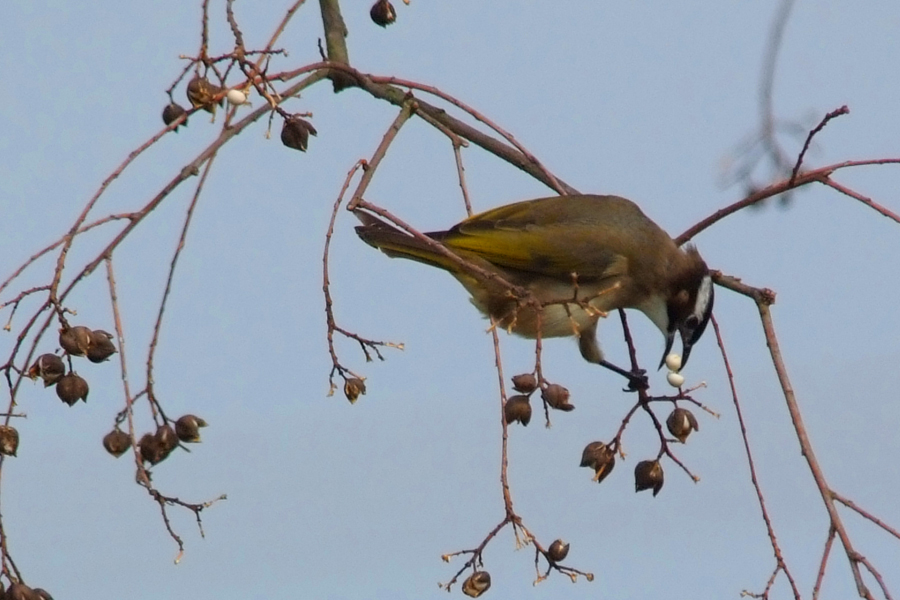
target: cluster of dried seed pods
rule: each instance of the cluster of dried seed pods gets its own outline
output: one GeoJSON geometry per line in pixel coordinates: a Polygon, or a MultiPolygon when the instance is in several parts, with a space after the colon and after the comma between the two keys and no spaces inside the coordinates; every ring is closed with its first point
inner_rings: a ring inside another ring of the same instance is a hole
{"type": "MultiPolygon", "coordinates": [[[[504,406],[504,413],[507,423],[520,422],[524,427],[529,424],[532,414],[532,408],[530,404],[530,396],[541,386],[535,374],[525,373],[517,375],[512,378],[513,389],[519,393],[508,398],[504,406]]],[[[567,412],[574,410],[574,406],[569,402],[570,394],[566,387],[556,384],[545,384],[541,390],[542,401],[551,408],[567,412]]]]}
{"type": "MultiPolygon", "coordinates": [[[[167,458],[180,443],[197,443],[201,442],[200,428],[208,426],[206,421],[192,414],[186,414],[175,421],[174,427],[168,422],[158,426],[154,433],[146,433],[139,439],[138,448],[142,461],[151,465],[155,465],[167,458]]],[[[130,436],[117,427],[103,437],[103,446],[113,457],[119,457],[131,447],[131,441],[130,436]]]]}
{"type": "MultiPolygon", "coordinates": [[[[79,400],[86,401],[89,393],[89,386],[85,379],[73,371],[66,372],[66,366],[61,357],[55,354],[49,353],[39,356],[26,373],[32,379],[42,379],[45,387],[56,386],[57,397],[71,407],[79,400]]],[[[69,357],[86,357],[91,363],[103,363],[118,351],[112,341],[113,335],[101,329],[93,330],[84,326],[64,326],[59,332],[59,344],[69,357]]]]}

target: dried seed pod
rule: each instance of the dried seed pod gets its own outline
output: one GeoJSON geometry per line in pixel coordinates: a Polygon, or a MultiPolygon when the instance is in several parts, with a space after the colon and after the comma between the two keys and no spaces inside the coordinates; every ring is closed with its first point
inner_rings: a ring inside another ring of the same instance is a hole
{"type": "Polygon", "coordinates": [[[635,481],[636,493],[648,489],[653,489],[653,496],[655,497],[663,487],[664,479],[664,475],[662,467],[658,460],[646,460],[638,463],[635,468],[635,481]]]}
{"type": "Polygon", "coordinates": [[[201,108],[215,116],[216,104],[222,107],[223,101],[222,97],[215,101],[214,97],[224,92],[223,88],[211,83],[205,78],[198,75],[193,78],[188,84],[186,92],[188,100],[194,108],[201,108]]]}
{"type": "Polygon", "coordinates": [[[167,456],[156,437],[150,433],[145,433],[142,437],[139,443],[139,449],[143,461],[154,465],[160,462],[167,456]]]}
{"type": "Polygon", "coordinates": [[[53,597],[45,590],[41,588],[34,588],[33,592],[38,599],[45,600],[53,600],[53,597]]]}
{"type": "MultiPolygon", "coordinates": [[[[180,105],[174,102],[172,102],[165,107],[162,113],[162,118],[165,125],[169,125],[186,113],[185,109],[180,105]]],[[[188,125],[186,118],[184,122],[178,125],[173,129],[176,133],[179,127],[188,125]]]]}
{"type": "Polygon", "coordinates": [[[4,596],[4,600],[38,600],[39,597],[35,595],[35,592],[28,586],[20,582],[11,583],[4,596]]]}
{"type": "Polygon", "coordinates": [[[365,395],[366,391],[366,388],[364,380],[360,378],[353,377],[346,380],[344,386],[344,391],[345,395],[351,404],[355,403],[360,395],[365,395]]]}
{"type": "Polygon", "coordinates": [[[5,425],[0,425],[0,454],[11,456],[16,456],[17,449],[19,444],[19,433],[14,427],[5,425]]]}
{"type": "Polygon", "coordinates": [[[574,410],[575,407],[569,403],[569,399],[570,395],[568,390],[563,386],[556,384],[551,384],[542,390],[542,399],[552,408],[568,412],[574,410]]]}
{"type": "Polygon", "coordinates": [[[96,363],[104,362],[118,351],[112,341],[113,335],[103,330],[95,330],[91,332],[90,341],[90,345],[87,351],[87,357],[91,362],[96,363]]]}
{"type": "Polygon", "coordinates": [[[466,579],[462,585],[462,591],[468,596],[475,598],[479,597],[490,588],[491,582],[491,577],[487,571],[476,571],[466,579]]]}
{"type": "Polygon", "coordinates": [[[517,421],[525,427],[529,424],[532,413],[532,409],[529,401],[529,397],[524,395],[515,395],[508,399],[504,407],[505,418],[507,423],[512,423],[517,421]]]}
{"type": "Polygon", "coordinates": [[[305,152],[308,147],[308,140],[310,135],[316,136],[317,132],[312,124],[298,116],[295,115],[284,120],[281,135],[281,142],[287,147],[305,152]]]}
{"type": "Polygon", "coordinates": [[[105,435],[102,443],[107,452],[108,452],[115,457],[119,457],[123,454],[130,448],[131,444],[130,436],[117,428],[105,435]]]}
{"type": "Polygon", "coordinates": [[[530,373],[518,374],[512,378],[513,388],[514,390],[523,394],[530,394],[537,388],[538,384],[536,377],[530,373]]]}
{"type": "Polygon", "coordinates": [[[571,545],[560,539],[556,539],[548,548],[548,558],[555,563],[564,560],[568,554],[570,546],[571,545]]]}
{"type": "Polygon", "coordinates": [[[396,18],[396,13],[392,4],[387,0],[377,0],[370,10],[370,17],[374,23],[382,27],[385,27],[395,22],[396,18]]]}
{"type": "Polygon", "coordinates": [[[54,385],[65,373],[65,365],[61,358],[54,354],[42,354],[35,362],[26,374],[33,379],[39,377],[43,380],[45,388],[54,385]]]}
{"type": "Polygon", "coordinates": [[[699,431],[699,425],[696,418],[691,411],[683,408],[675,408],[667,418],[666,423],[668,429],[671,434],[682,443],[684,443],[692,431],[699,431]]]}
{"type": "Polygon", "coordinates": [[[88,382],[74,372],[70,372],[59,379],[56,385],[56,391],[59,398],[70,406],[72,406],[80,399],[86,402],[88,397],[89,389],[88,382]]]}
{"type": "Polygon", "coordinates": [[[157,427],[155,437],[161,448],[164,453],[164,458],[176,447],[178,446],[178,437],[173,427],[167,423],[164,424],[157,427]]]}
{"type": "Polygon", "coordinates": [[[203,419],[191,414],[187,414],[179,418],[175,424],[175,432],[179,440],[190,443],[198,443],[201,441],[199,428],[208,426],[203,419]]]}
{"type": "Polygon", "coordinates": [[[87,352],[91,343],[91,330],[83,326],[76,326],[72,327],[65,327],[60,329],[59,342],[61,347],[69,354],[75,356],[84,356],[87,352]]]}
{"type": "Polygon", "coordinates": [[[612,471],[615,465],[615,452],[610,449],[604,442],[596,441],[589,444],[584,448],[580,465],[582,467],[588,467],[594,469],[595,473],[593,479],[599,483],[603,481],[612,471]]]}

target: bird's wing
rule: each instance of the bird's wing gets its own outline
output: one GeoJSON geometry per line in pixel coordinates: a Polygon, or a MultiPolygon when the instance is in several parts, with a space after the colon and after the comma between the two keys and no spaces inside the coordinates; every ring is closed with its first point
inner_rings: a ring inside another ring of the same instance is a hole
{"type": "Polygon", "coordinates": [[[469,218],[438,237],[445,245],[458,252],[474,254],[499,267],[541,274],[559,278],[574,273],[582,280],[602,279],[626,274],[628,259],[610,248],[622,246],[613,243],[616,234],[614,224],[603,220],[605,204],[596,204],[596,197],[558,197],[521,202],[496,208],[469,218]]]}

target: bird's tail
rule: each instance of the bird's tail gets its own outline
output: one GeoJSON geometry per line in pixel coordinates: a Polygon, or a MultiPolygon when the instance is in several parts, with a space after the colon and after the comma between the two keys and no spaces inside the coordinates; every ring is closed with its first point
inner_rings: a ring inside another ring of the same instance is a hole
{"type": "MultiPolygon", "coordinates": [[[[358,235],[363,241],[372,246],[379,249],[389,256],[409,259],[443,269],[452,273],[458,271],[459,267],[449,258],[433,248],[426,242],[402,231],[391,224],[373,215],[360,211],[356,211],[356,215],[364,224],[355,228],[358,235]]],[[[427,235],[436,241],[440,239],[440,233],[432,233],[427,235]]]]}

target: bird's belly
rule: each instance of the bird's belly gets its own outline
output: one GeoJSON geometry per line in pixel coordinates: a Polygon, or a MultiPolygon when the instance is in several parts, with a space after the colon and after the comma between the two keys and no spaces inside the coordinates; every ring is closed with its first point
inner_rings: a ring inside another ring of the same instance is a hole
{"type": "Polygon", "coordinates": [[[577,336],[583,330],[594,325],[599,318],[606,315],[602,310],[592,307],[584,307],[574,302],[547,304],[539,311],[525,303],[518,306],[511,300],[500,303],[487,301],[473,294],[472,302],[482,314],[493,319],[498,326],[520,336],[533,339],[538,337],[538,329],[543,338],[577,336]]]}

